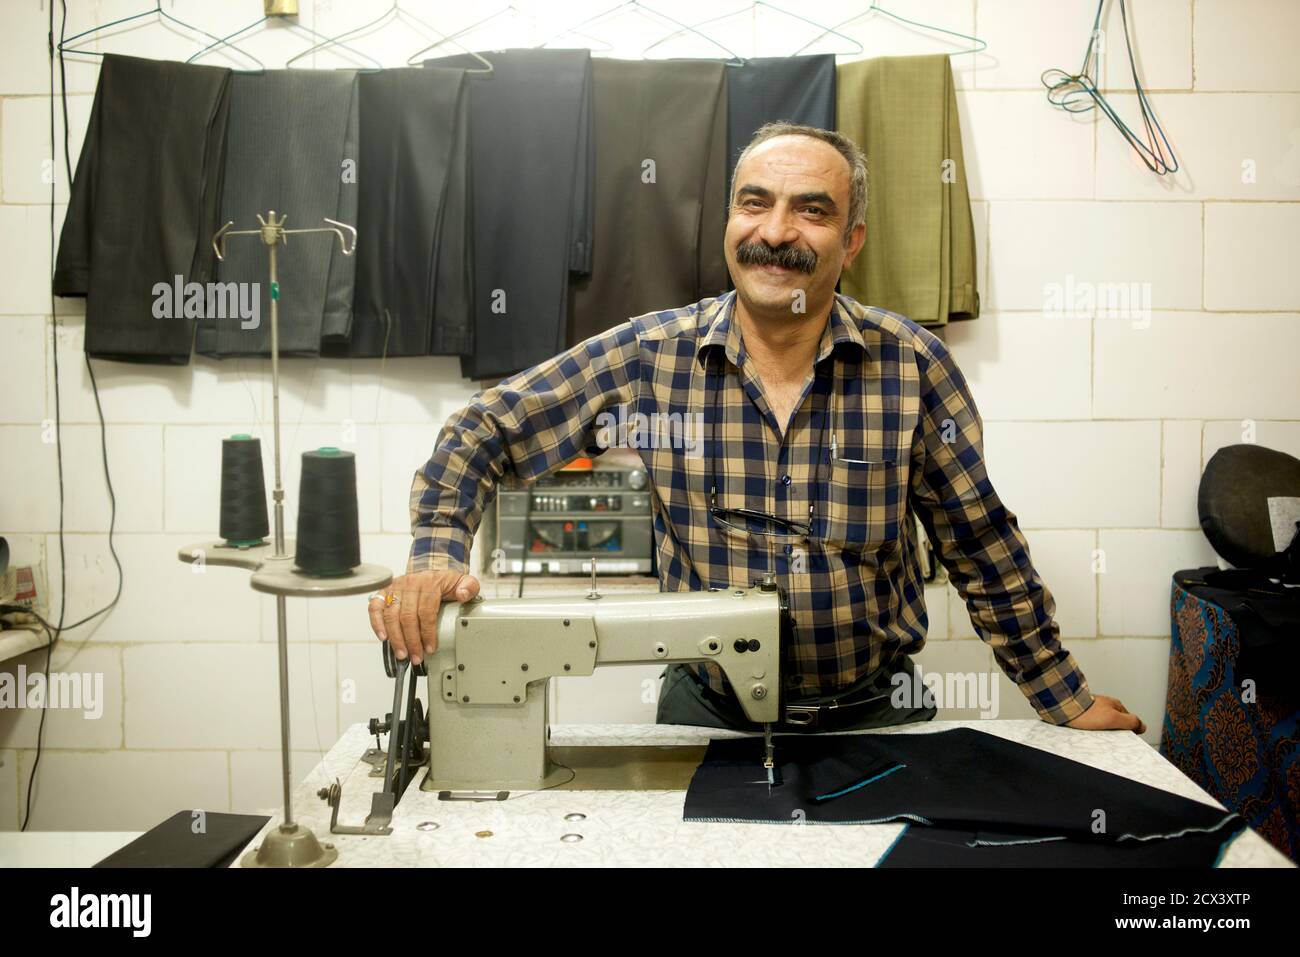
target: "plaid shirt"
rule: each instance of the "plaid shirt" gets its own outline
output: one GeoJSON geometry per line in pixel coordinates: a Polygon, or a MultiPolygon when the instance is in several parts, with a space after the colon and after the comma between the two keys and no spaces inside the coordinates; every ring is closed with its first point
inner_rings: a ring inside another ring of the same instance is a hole
{"type": "MultiPolygon", "coordinates": [[[[788,699],[834,694],[924,644],[927,622],[915,527],[908,508],[914,509],[968,609],[977,632],[1043,719],[1060,725],[1082,714],[1093,701],[1085,677],[1058,639],[1054,600],[1032,566],[1026,540],[987,478],[982,452],[982,422],[963,377],[941,339],[900,315],[837,296],[814,362],[784,436],[765,397],[733,316],[734,291],[684,307],[633,318],[479,394],[442,429],[432,457],[415,475],[410,497],[414,539],[407,571],[467,567],[472,537],[498,483],[507,472],[528,483],[608,444],[610,420],[637,412],[693,424],[676,442],[633,441],[649,475],[661,590],[690,590],[747,585],[770,572],[787,592],[795,629],[782,669],[788,699]],[[791,543],[766,535],[727,530],[708,511],[716,461],[718,506],[752,509],[812,525],[812,536],[791,543]]],[[[726,691],[720,669],[708,662],[700,670],[715,691],[726,691]]]]}

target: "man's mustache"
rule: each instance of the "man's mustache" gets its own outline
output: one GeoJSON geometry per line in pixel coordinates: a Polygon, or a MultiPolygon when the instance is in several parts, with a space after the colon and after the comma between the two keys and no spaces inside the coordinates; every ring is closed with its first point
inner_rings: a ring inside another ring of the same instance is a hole
{"type": "Polygon", "coordinates": [[[817,256],[813,251],[798,248],[791,244],[785,244],[774,248],[763,242],[748,241],[739,244],[736,251],[737,262],[746,265],[771,265],[795,270],[810,274],[814,273],[818,262],[817,256]]]}

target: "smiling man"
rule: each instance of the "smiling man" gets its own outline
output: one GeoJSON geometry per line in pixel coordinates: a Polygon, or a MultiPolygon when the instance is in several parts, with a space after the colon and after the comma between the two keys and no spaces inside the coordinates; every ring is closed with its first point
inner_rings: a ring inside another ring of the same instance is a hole
{"type": "MultiPolygon", "coordinates": [[[[858,146],[836,132],[781,123],[763,126],[741,155],[732,183],[725,252],[735,291],[683,307],[633,318],[479,394],[447,423],[428,462],[416,472],[410,498],[414,538],[407,572],[369,605],[375,635],[418,663],[435,646],[437,611],[442,599],[469,600],[480,586],[466,571],[471,541],[486,504],[507,471],[529,483],[595,446],[597,416],[617,410],[705,419],[704,455],[693,454],[695,441],[639,450],[652,484],[659,577],[664,591],[745,585],[770,573],[787,593],[794,628],[782,667],[785,728],[823,731],[866,728],[930,719],[936,712],[922,700],[898,703],[891,691],[914,675],[911,657],[925,642],[927,619],[912,512],[919,516],[979,634],[1043,720],[1076,728],[1146,730],[1115,698],[1092,694],[1078,665],[1059,642],[1053,599],[1032,566],[1026,540],[989,481],[982,455],[982,424],[964,379],[941,339],[904,317],[835,293],[841,272],[859,253],[864,243],[868,169],[858,146]]],[[[659,722],[752,729],[717,667],[704,663],[669,667],[659,700],[659,722]]]]}

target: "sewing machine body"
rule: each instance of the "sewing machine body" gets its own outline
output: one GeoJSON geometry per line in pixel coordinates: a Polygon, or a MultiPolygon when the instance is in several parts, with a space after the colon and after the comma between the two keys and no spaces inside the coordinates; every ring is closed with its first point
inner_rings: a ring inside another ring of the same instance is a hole
{"type": "Polygon", "coordinates": [[[548,680],[553,677],[590,675],[601,665],[714,661],[726,674],[748,718],[758,723],[775,723],[779,716],[781,641],[787,612],[781,592],[770,581],[753,587],[696,592],[478,600],[445,606],[440,613],[438,651],[425,659],[428,683],[429,771],[421,785],[422,790],[477,791],[530,790],[562,784],[571,774],[553,760],[549,743],[548,680]]]}

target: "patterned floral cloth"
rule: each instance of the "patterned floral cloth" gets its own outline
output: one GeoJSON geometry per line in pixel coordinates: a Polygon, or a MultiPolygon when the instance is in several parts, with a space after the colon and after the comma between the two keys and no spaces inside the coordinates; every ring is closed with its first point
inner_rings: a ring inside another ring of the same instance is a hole
{"type": "Polygon", "coordinates": [[[1268,681],[1251,680],[1239,672],[1240,631],[1222,604],[1196,593],[1197,569],[1174,574],[1171,602],[1172,633],[1167,698],[1160,749],[1163,755],[1229,809],[1238,811],[1256,830],[1291,859],[1300,862],[1300,716],[1294,694],[1287,695],[1268,681]]]}

